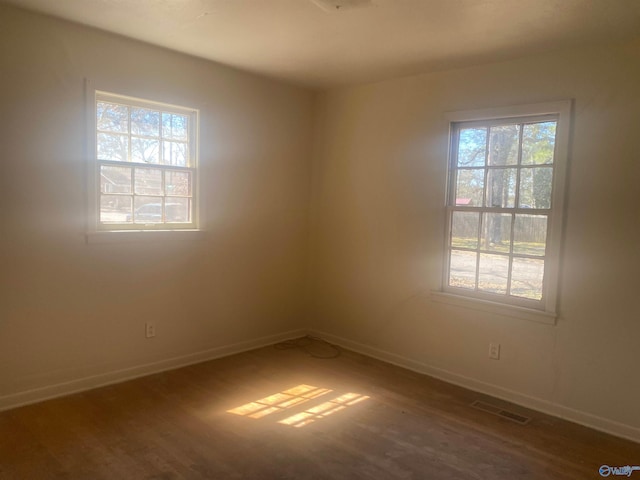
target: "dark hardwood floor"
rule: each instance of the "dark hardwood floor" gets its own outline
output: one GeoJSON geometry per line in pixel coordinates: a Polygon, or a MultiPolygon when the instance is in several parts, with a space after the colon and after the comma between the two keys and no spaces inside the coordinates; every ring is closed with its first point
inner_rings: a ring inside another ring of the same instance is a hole
{"type": "Polygon", "coordinates": [[[313,358],[301,350],[270,347],[0,413],[0,478],[5,479],[365,479],[492,479],[534,479],[573,480],[598,479],[600,465],[640,465],[640,445],[500,401],[347,351],[332,359],[313,358]],[[477,399],[491,402],[531,418],[527,426],[469,407],[477,399]]]}

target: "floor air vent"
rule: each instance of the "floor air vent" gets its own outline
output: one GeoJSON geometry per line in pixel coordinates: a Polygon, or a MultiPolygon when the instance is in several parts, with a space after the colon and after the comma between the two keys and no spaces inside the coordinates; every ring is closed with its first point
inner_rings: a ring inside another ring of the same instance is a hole
{"type": "Polygon", "coordinates": [[[521,425],[525,425],[529,423],[531,419],[523,415],[516,413],[488,403],[476,400],[471,405],[472,407],[485,412],[502,417],[515,422],[521,425]]]}

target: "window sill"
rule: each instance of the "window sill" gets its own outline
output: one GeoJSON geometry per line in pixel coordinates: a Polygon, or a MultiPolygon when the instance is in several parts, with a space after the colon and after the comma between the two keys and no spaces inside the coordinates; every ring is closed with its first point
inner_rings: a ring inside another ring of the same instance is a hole
{"type": "Polygon", "coordinates": [[[514,305],[503,304],[486,300],[473,298],[447,293],[440,291],[431,291],[431,299],[434,301],[462,307],[527,320],[550,325],[556,325],[557,314],[514,305]]]}
{"type": "Polygon", "coordinates": [[[200,240],[205,238],[206,233],[201,230],[188,230],[123,230],[87,232],[85,235],[86,243],[91,244],[124,243],[152,242],[181,241],[185,241],[200,240]]]}

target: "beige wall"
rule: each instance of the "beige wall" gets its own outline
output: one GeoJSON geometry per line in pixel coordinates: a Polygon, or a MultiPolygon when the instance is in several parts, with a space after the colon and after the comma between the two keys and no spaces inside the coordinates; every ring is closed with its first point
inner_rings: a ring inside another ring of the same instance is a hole
{"type": "Polygon", "coordinates": [[[640,224],[639,186],[640,43],[566,52],[331,91],[318,95],[213,64],[82,27],[0,6],[0,148],[0,399],[20,398],[21,392],[147,364],[309,327],[384,357],[469,386],[640,439],[640,384],[634,369],[640,362],[640,308],[637,301],[640,224]],[[439,287],[443,247],[446,128],[442,112],[562,99],[576,99],[558,325],[550,326],[432,302],[429,292],[439,287]],[[84,81],[85,77],[104,90],[199,108],[201,113],[202,220],[206,239],[183,243],[85,245],[84,81]],[[502,343],[502,360],[487,359],[489,341],[502,343]],[[157,338],[144,339],[144,322],[150,318],[157,322],[157,338]]]}
{"type": "Polygon", "coordinates": [[[287,332],[300,327],[307,238],[309,155],[313,101],[312,93],[210,63],[98,31],[0,6],[0,152],[0,228],[0,398],[28,390],[287,332]],[[201,115],[200,155],[202,198],[201,219],[207,238],[189,242],[85,244],[84,80],[86,76],[99,89],[198,108],[201,115]],[[150,318],[157,323],[157,337],[148,341],[144,336],[144,322],[150,318]]]}
{"type": "Polygon", "coordinates": [[[640,263],[640,94],[640,41],[622,46],[562,52],[501,63],[329,91],[320,99],[318,112],[318,146],[313,167],[312,211],[313,328],[379,351],[379,355],[469,386],[640,439],[640,383],[636,369],[640,362],[640,304],[638,298],[640,263]],[[570,176],[558,324],[551,326],[433,302],[429,292],[439,289],[442,266],[447,133],[443,112],[548,101],[575,98],[570,176]],[[487,359],[490,341],[502,344],[502,360],[487,359]]]}

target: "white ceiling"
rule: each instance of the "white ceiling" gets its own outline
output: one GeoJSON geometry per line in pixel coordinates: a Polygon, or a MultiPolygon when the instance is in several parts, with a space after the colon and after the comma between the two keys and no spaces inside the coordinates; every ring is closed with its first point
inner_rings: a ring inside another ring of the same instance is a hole
{"type": "Polygon", "coordinates": [[[200,0],[0,0],[25,8],[67,19],[296,84],[319,88],[378,80],[397,76],[457,67],[510,58],[558,48],[620,40],[640,35],[640,0],[200,0]]]}

